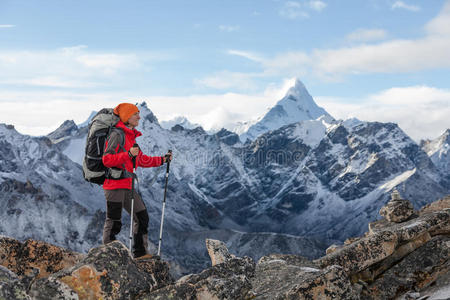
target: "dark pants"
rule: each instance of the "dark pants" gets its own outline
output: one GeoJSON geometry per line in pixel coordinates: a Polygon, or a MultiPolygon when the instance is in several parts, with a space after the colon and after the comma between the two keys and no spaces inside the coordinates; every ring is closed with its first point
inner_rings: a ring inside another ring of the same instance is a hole
{"type": "MultiPolygon", "coordinates": [[[[116,239],[116,235],[120,232],[122,226],[121,219],[122,207],[130,214],[131,212],[131,190],[125,189],[117,189],[115,190],[104,190],[107,205],[106,216],[103,232],[103,244],[106,244],[116,239]]],[[[134,194],[134,206],[133,210],[134,214],[133,234],[134,240],[133,249],[132,249],[134,257],[138,257],[148,253],[148,229],[149,217],[145,206],[139,194],[135,191],[134,194]]]]}

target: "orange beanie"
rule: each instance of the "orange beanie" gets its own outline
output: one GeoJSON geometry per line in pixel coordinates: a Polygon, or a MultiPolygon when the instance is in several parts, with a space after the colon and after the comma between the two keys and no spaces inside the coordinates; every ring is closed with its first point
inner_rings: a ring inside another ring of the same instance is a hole
{"type": "Polygon", "coordinates": [[[132,115],[139,111],[139,110],[136,105],[128,103],[121,103],[114,108],[114,113],[117,115],[119,115],[120,119],[123,123],[126,123],[132,115]]]}

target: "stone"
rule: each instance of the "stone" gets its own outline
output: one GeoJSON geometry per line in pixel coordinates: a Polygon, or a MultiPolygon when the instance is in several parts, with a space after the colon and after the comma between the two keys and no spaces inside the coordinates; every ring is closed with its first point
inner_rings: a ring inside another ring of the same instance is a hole
{"type": "Polygon", "coordinates": [[[447,196],[439,200],[426,205],[419,210],[419,214],[422,215],[431,212],[442,211],[448,209],[450,209],[450,195],[447,196]]]}
{"type": "Polygon", "coordinates": [[[427,243],[406,256],[397,264],[385,272],[364,290],[362,292],[361,299],[393,299],[400,296],[406,292],[411,291],[418,291],[425,288],[435,281],[441,276],[450,272],[450,262],[448,259],[450,256],[450,237],[446,236],[435,236],[427,243]]]}
{"type": "Polygon", "coordinates": [[[0,240],[0,264],[6,267],[21,277],[25,276],[41,278],[49,276],[51,274],[72,266],[76,264],[83,256],[82,254],[74,252],[64,248],[40,241],[28,240],[23,243],[11,238],[1,237],[0,240]]]}
{"type": "Polygon", "coordinates": [[[210,239],[206,239],[206,247],[212,263],[212,267],[218,264],[223,263],[235,257],[235,256],[230,254],[226,246],[222,241],[210,239]]]}
{"type": "Polygon", "coordinates": [[[340,245],[333,244],[329,246],[326,250],[326,254],[330,254],[334,252],[343,247],[344,246],[340,245]]]}
{"type": "Polygon", "coordinates": [[[341,299],[358,299],[356,294],[353,290],[348,277],[340,266],[331,266],[323,270],[319,269],[314,263],[302,257],[293,255],[272,255],[261,258],[256,267],[255,275],[251,282],[253,287],[251,295],[258,299],[341,299]]]}
{"type": "Polygon", "coordinates": [[[400,223],[405,221],[409,219],[413,215],[414,211],[413,206],[410,201],[401,199],[395,199],[397,200],[392,200],[387,203],[386,206],[382,207],[379,212],[381,216],[385,217],[389,222],[400,223]]]}
{"type": "Polygon", "coordinates": [[[234,299],[246,299],[251,290],[251,284],[249,278],[253,277],[255,269],[255,264],[253,260],[247,256],[243,258],[233,258],[223,263],[214,266],[205,270],[198,274],[194,274],[183,277],[174,284],[165,287],[137,298],[141,300],[160,299],[234,299]]]}
{"type": "Polygon", "coordinates": [[[321,268],[324,268],[333,265],[337,265],[342,266],[345,271],[350,275],[360,272],[369,266],[374,264],[386,258],[394,252],[398,244],[398,239],[396,234],[390,231],[383,231],[360,239],[353,243],[354,244],[347,245],[338,250],[315,261],[321,268]]]}
{"type": "Polygon", "coordinates": [[[375,279],[377,277],[385,271],[390,268],[407,255],[431,240],[431,235],[427,232],[426,232],[415,239],[408,242],[396,248],[394,252],[389,256],[383,260],[367,268],[361,272],[352,276],[352,282],[357,282],[360,280],[367,282],[373,282],[375,279]]]}
{"type": "Polygon", "coordinates": [[[442,234],[450,234],[450,209],[446,209],[447,210],[429,212],[421,214],[418,218],[412,219],[402,223],[391,223],[384,220],[373,222],[369,224],[369,236],[374,235],[384,231],[390,231],[397,234],[399,243],[401,244],[415,239],[426,232],[429,232],[431,236],[442,234]]]}
{"type": "Polygon", "coordinates": [[[31,300],[31,297],[27,294],[27,290],[25,285],[21,283],[19,277],[14,273],[3,266],[0,266],[0,299],[15,300],[23,300],[21,299],[31,300]]]}
{"type": "Polygon", "coordinates": [[[132,258],[126,246],[118,241],[117,241],[91,249],[85,258],[72,267],[60,271],[48,277],[35,282],[32,286],[30,293],[37,295],[53,294],[56,290],[58,293],[61,289],[73,292],[81,299],[129,299],[162,287],[172,282],[169,277],[169,282],[166,282],[169,272],[167,263],[143,261],[136,263],[132,258]],[[162,278],[158,277],[161,273],[162,278]]]}

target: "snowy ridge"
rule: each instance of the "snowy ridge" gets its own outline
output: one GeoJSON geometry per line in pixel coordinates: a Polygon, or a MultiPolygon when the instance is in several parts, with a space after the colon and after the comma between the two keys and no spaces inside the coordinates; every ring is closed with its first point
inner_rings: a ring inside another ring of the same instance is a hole
{"type": "Polygon", "coordinates": [[[191,123],[186,117],[182,116],[177,116],[172,119],[165,121],[161,121],[160,123],[162,128],[169,129],[170,129],[176,125],[179,125],[186,129],[192,129],[202,126],[200,125],[195,123],[191,123]]]}

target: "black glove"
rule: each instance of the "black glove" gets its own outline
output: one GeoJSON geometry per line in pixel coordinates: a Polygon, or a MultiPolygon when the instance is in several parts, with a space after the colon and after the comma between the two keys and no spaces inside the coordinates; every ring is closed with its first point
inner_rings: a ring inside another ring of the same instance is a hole
{"type": "Polygon", "coordinates": [[[172,159],[172,153],[169,149],[169,152],[164,156],[165,160],[166,163],[171,161],[172,159]]]}

